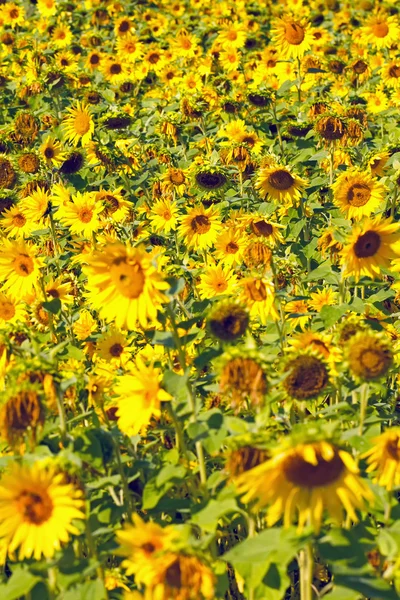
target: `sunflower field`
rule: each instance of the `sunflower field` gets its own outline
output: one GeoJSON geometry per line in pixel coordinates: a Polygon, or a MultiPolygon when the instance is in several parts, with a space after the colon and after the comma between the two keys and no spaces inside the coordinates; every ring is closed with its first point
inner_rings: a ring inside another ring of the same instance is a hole
{"type": "Polygon", "coordinates": [[[0,0],[0,600],[397,600],[400,595],[400,9],[395,0],[97,0],[0,0]]]}

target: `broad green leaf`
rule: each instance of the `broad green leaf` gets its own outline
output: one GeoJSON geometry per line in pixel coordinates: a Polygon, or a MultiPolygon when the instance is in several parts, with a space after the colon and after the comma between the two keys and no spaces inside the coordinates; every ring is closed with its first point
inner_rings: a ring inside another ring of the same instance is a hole
{"type": "Polygon", "coordinates": [[[6,584],[0,584],[0,596],[1,600],[18,600],[21,596],[23,597],[29,593],[32,589],[40,580],[40,578],[34,575],[25,569],[17,566],[13,571],[12,575],[6,584]]]}

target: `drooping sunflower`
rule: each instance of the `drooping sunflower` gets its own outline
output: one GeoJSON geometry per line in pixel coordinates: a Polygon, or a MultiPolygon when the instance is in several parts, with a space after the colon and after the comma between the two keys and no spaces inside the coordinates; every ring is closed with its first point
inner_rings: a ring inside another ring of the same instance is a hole
{"type": "Polygon", "coordinates": [[[167,300],[163,292],[169,287],[153,264],[151,258],[143,247],[133,247],[114,242],[84,258],[88,264],[83,270],[88,277],[87,288],[89,292],[89,300],[92,306],[108,321],[115,321],[116,327],[121,328],[135,329],[138,322],[144,328],[156,318],[157,310],[167,300]]]}
{"type": "Polygon", "coordinates": [[[285,391],[289,397],[295,400],[301,401],[314,399],[326,393],[327,388],[330,381],[330,370],[327,362],[320,352],[314,352],[311,345],[309,350],[300,351],[299,353],[288,357],[283,371],[287,374],[282,384],[285,391]]]}
{"type": "Polygon", "coordinates": [[[226,341],[231,342],[243,336],[248,327],[249,321],[248,311],[239,304],[233,300],[222,300],[213,305],[207,316],[207,324],[212,334],[222,341],[226,341]]]}
{"type": "Polygon", "coordinates": [[[274,45],[276,46],[280,57],[285,59],[290,58],[301,58],[312,46],[315,40],[309,25],[301,20],[288,15],[277,19],[273,22],[271,31],[274,45]]]}
{"type": "Polygon", "coordinates": [[[273,164],[260,168],[256,181],[255,186],[263,197],[268,197],[278,202],[293,205],[300,199],[307,181],[302,179],[297,175],[290,171],[288,167],[280,165],[273,164]]]}
{"type": "Polygon", "coordinates": [[[341,363],[343,359],[341,350],[333,344],[331,335],[306,330],[289,338],[288,341],[289,346],[293,347],[298,352],[307,351],[311,351],[312,354],[320,354],[329,365],[329,369],[333,376],[337,374],[337,366],[341,363]]]}
{"type": "Polygon", "coordinates": [[[362,381],[369,381],[379,379],[386,375],[393,362],[393,354],[390,341],[384,334],[380,334],[371,330],[372,331],[360,331],[351,337],[346,344],[346,357],[350,371],[355,378],[362,381]]]}
{"type": "Polygon", "coordinates": [[[86,145],[91,139],[94,132],[94,123],[89,106],[77,100],[76,106],[67,108],[69,115],[64,118],[63,123],[63,127],[65,135],[67,141],[71,141],[75,147],[80,141],[82,145],[86,145]]]}
{"type": "Polygon", "coordinates": [[[353,522],[359,521],[355,510],[362,510],[375,499],[369,488],[359,476],[359,471],[355,462],[351,455],[332,443],[325,441],[299,443],[291,447],[284,443],[268,461],[241,475],[236,480],[236,485],[243,502],[252,503],[255,510],[267,507],[267,525],[272,526],[283,517],[284,527],[288,527],[297,520],[299,530],[303,529],[307,522],[311,523],[315,531],[319,532],[325,511],[339,526],[343,521],[346,513],[353,522]]]}
{"type": "Polygon", "coordinates": [[[372,278],[380,277],[381,272],[381,268],[388,268],[392,259],[400,256],[400,233],[399,224],[393,222],[389,219],[384,219],[377,217],[374,219],[369,219],[360,226],[354,226],[352,234],[348,242],[344,247],[341,253],[342,261],[344,268],[344,273],[345,277],[353,275],[357,281],[363,276],[368,276],[372,278]]]}
{"type": "Polygon", "coordinates": [[[121,376],[118,380],[114,389],[117,396],[118,409],[117,413],[118,419],[118,425],[122,432],[130,436],[145,432],[146,429],[149,424],[152,417],[159,417],[161,413],[161,402],[171,400],[171,397],[160,385],[163,375],[161,370],[151,366],[146,366],[144,362],[137,358],[135,367],[132,368],[131,373],[121,376]]]}
{"type": "Polygon", "coordinates": [[[84,502],[81,491],[66,481],[64,473],[58,472],[55,466],[43,465],[40,461],[36,461],[32,466],[13,464],[10,469],[5,472],[0,480],[0,537],[1,543],[6,545],[8,554],[12,558],[18,549],[18,560],[31,559],[39,560],[43,557],[50,558],[61,548],[61,544],[68,542],[71,535],[76,535],[80,532],[73,523],[74,519],[84,520],[84,502]]]}
{"type": "Polygon", "coordinates": [[[16,241],[3,239],[0,255],[0,278],[4,283],[3,290],[8,292],[11,297],[17,299],[22,299],[33,291],[38,280],[43,262],[39,255],[39,251],[37,247],[24,241],[16,241]]]}
{"type": "Polygon", "coordinates": [[[200,282],[198,286],[199,294],[201,298],[212,298],[219,295],[231,295],[237,283],[237,278],[231,269],[229,265],[221,266],[223,265],[217,265],[206,268],[201,275],[200,282]]]}
{"type": "Polygon", "coordinates": [[[177,231],[188,247],[192,247],[200,249],[204,249],[213,245],[221,229],[220,216],[218,210],[212,206],[207,209],[202,205],[198,205],[189,210],[187,214],[181,217],[181,223],[177,231]]]}
{"type": "Polygon", "coordinates": [[[58,168],[65,161],[66,155],[63,149],[61,143],[57,139],[50,135],[48,135],[43,141],[39,149],[40,153],[49,167],[54,167],[58,168]]]}
{"type": "Polygon", "coordinates": [[[77,192],[72,195],[72,201],[61,205],[55,215],[60,221],[64,225],[69,227],[72,234],[82,235],[90,240],[92,234],[100,228],[101,224],[99,216],[104,208],[102,203],[96,200],[96,194],[93,192],[77,192]]]}
{"type": "Polygon", "coordinates": [[[384,198],[386,187],[367,172],[354,168],[343,172],[332,186],[334,203],[350,218],[360,219],[364,216],[369,216],[378,209],[384,198]]]}
{"type": "Polygon", "coordinates": [[[241,293],[240,298],[242,303],[249,308],[250,316],[254,318],[259,318],[262,324],[266,324],[270,316],[273,319],[278,319],[278,314],[275,305],[275,296],[273,282],[262,276],[250,276],[240,280],[237,285],[241,287],[241,293]]]}
{"type": "Polygon", "coordinates": [[[391,427],[377,437],[373,439],[373,447],[361,456],[367,459],[368,466],[367,473],[376,473],[375,478],[375,482],[384,487],[389,491],[400,485],[400,427],[391,427]]]}
{"type": "Polygon", "coordinates": [[[226,185],[227,181],[227,176],[223,169],[220,168],[203,165],[196,169],[195,176],[195,182],[198,187],[207,191],[215,191],[222,188],[226,185]]]}
{"type": "Polygon", "coordinates": [[[397,42],[400,36],[400,29],[397,15],[389,16],[383,11],[378,11],[367,19],[364,26],[357,30],[357,42],[363,45],[371,44],[378,49],[389,48],[395,43],[397,42]]]}
{"type": "Polygon", "coordinates": [[[237,346],[224,353],[220,359],[220,379],[219,383],[221,392],[231,403],[233,408],[239,410],[248,403],[254,407],[261,406],[263,402],[268,389],[267,370],[267,366],[263,358],[260,353],[254,350],[237,346]]]}
{"type": "Polygon", "coordinates": [[[251,232],[256,236],[265,240],[272,247],[279,243],[283,243],[283,236],[281,232],[284,226],[279,224],[263,215],[259,214],[253,215],[246,217],[246,221],[250,227],[251,232]]]}

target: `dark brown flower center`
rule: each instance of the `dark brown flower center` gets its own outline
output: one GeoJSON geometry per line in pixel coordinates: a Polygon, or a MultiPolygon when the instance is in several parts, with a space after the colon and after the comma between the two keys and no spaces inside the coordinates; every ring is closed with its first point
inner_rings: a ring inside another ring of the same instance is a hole
{"type": "Polygon", "coordinates": [[[267,222],[263,220],[258,220],[260,221],[253,221],[251,225],[251,227],[254,233],[259,236],[268,237],[273,233],[273,229],[272,225],[267,222]]]}
{"type": "Polygon", "coordinates": [[[194,233],[198,234],[202,234],[206,233],[210,230],[211,226],[210,219],[205,215],[196,215],[191,221],[191,228],[194,233]]]}
{"type": "Polygon", "coordinates": [[[353,65],[353,69],[356,74],[362,74],[366,71],[368,67],[367,63],[361,60],[359,60],[353,65]]]}
{"type": "Polygon", "coordinates": [[[389,72],[390,77],[397,78],[399,78],[400,76],[400,66],[396,65],[394,65],[390,67],[389,72]]]}
{"type": "Polygon", "coordinates": [[[45,493],[40,494],[30,491],[23,491],[17,499],[18,512],[22,514],[25,521],[35,525],[40,525],[49,519],[53,510],[53,505],[50,497],[45,493]]]}
{"type": "Polygon", "coordinates": [[[374,256],[378,251],[381,245],[381,239],[378,233],[374,231],[368,231],[363,234],[359,236],[354,246],[354,252],[357,258],[366,258],[374,256]]]}
{"type": "Polygon", "coordinates": [[[112,357],[120,357],[123,352],[124,348],[123,347],[120,343],[115,343],[110,347],[109,351],[112,357]]]}
{"type": "Polygon", "coordinates": [[[239,246],[234,242],[232,242],[232,241],[228,243],[225,249],[227,254],[234,254],[239,250],[239,246]]]}
{"type": "Polygon", "coordinates": [[[111,65],[110,69],[110,73],[114,75],[114,74],[117,75],[121,73],[122,69],[121,65],[117,63],[115,63],[111,65]]]}
{"type": "Polygon", "coordinates": [[[283,469],[286,479],[293,484],[302,488],[312,488],[328,486],[339,479],[342,475],[345,469],[344,463],[336,451],[331,461],[329,461],[323,458],[320,453],[316,451],[317,464],[312,464],[306,461],[300,452],[288,457],[283,464],[283,469]]]}
{"type": "Polygon", "coordinates": [[[285,38],[288,43],[294,45],[299,45],[303,42],[305,35],[305,31],[303,27],[299,24],[295,22],[291,22],[286,24],[285,29],[285,38]]]}
{"type": "Polygon", "coordinates": [[[287,190],[291,188],[294,182],[294,179],[290,173],[283,169],[279,169],[271,173],[268,179],[269,184],[274,188],[281,191],[287,190]]]}
{"type": "Polygon", "coordinates": [[[53,148],[50,147],[46,147],[44,153],[45,157],[48,159],[52,159],[55,155],[53,148]]]}

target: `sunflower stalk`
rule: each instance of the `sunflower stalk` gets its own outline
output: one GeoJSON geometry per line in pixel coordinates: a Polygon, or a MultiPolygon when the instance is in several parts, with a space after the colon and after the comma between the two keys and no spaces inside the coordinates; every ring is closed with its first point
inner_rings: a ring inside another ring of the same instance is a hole
{"type": "Polygon", "coordinates": [[[313,566],[314,562],[313,555],[313,551],[311,543],[308,543],[304,549],[300,551],[299,559],[300,579],[300,600],[313,600],[313,589],[312,585],[313,579],[313,566]]]}
{"type": "Polygon", "coordinates": [[[359,435],[362,436],[363,434],[364,425],[366,414],[368,404],[369,386],[368,382],[361,385],[360,394],[360,414],[359,431],[359,435]]]}

